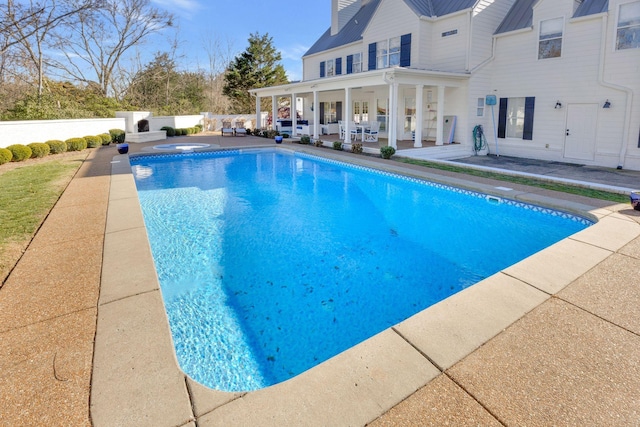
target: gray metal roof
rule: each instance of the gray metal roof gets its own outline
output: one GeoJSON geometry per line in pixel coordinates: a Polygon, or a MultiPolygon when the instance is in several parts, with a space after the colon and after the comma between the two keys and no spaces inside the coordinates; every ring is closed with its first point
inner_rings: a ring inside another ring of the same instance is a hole
{"type": "MultiPolygon", "coordinates": [[[[495,34],[499,34],[530,27],[532,26],[533,12],[533,7],[539,0],[516,0],[516,1],[497,29],[495,34]]],[[[608,11],[608,0],[583,0],[572,17],[581,17],[608,11]]]]}
{"type": "MultiPolygon", "coordinates": [[[[338,34],[332,36],[330,27],[303,56],[306,56],[355,42],[362,39],[362,34],[368,25],[375,11],[382,0],[372,0],[363,6],[344,26],[338,34]]],[[[442,16],[473,7],[478,0],[404,0],[407,5],[419,16],[434,17],[442,16]]]]}
{"type": "Polygon", "coordinates": [[[302,57],[327,50],[348,44],[362,39],[362,34],[368,25],[381,0],[372,0],[363,6],[344,26],[338,33],[332,36],[330,27],[302,57]]]}

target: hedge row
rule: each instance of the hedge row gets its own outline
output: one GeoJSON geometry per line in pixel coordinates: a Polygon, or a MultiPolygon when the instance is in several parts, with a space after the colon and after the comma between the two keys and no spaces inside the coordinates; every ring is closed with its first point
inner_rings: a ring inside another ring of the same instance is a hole
{"type": "Polygon", "coordinates": [[[79,138],[70,138],[65,141],[57,140],[50,140],[43,143],[35,142],[27,145],[19,144],[14,144],[4,148],[0,148],[0,165],[10,161],[17,162],[23,161],[30,158],[40,158],[52,154],[57,154],[69,151],[81,151],[87,148],[93,148],[112,143],[123,143],[125,139],[125,131],[118,129],[110,129],[109,133],[105,133],[93,136],[87,136],[79,138]]]}
{"type": "Polygon", "coordinates": [[[165,130],[168,137],[196,134],[202,132],[203,126],[198,123],[195,127],[181,128],[174,128],[170,126],[164,126],[159,130],[165,130]]]}

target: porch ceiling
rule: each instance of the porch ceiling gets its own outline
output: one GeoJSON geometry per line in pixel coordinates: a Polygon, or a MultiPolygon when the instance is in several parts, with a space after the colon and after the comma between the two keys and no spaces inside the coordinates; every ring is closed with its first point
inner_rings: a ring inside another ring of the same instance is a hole
{"type": "Polygon", "coordinates": [[[467,73],[457,73],[399,68],[391,68],[382,70],[377,70],[306,81],[293,83],[285,85],[253,89],[249,91],[252,95],[261,97],[280,96],[289,96],[293,94],[299,94],[337,90],[343,90],[347,88],[353,88],[370,87],[390,84],[435,86],[454,87],[463,87],[471,75],[467,73]]]}

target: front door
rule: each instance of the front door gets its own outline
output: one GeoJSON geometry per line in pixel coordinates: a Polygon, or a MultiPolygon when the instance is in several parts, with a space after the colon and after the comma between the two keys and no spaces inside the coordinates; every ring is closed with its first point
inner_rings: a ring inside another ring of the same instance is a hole
{"type": "Polygon", "coordinates": [[[591,161],[595,159],[596,129],[598,106],[597,104],[569,104],[568,107],[565,134],[564,157],[568,159],[577,160],[586,160],[591,161]]]}

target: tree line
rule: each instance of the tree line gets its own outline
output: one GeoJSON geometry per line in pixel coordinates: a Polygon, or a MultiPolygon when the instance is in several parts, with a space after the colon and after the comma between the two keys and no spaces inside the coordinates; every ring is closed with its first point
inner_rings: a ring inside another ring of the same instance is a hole
{"type": "Polygon", "coordinates": [[[286,73],[280,63],[281,55],[275,48],[271,36],[254,33],[250,35],[248,48],[234,59],[230,43],[224,44],[219,40],[209,40],[203,48],[209,62],[190,71],[181,66],[188,59],[178,53],[178,39],[166,42],[166,48],[156,53],[151,61],[143,63],[138,48],[151,37],[165,34],[176,28],[176,18],[170,13],[154,6],[150,0],[7,0],[0,3],[0,120],[13,120],[100,117],[112,117],[117,110],[146,110],[158,115],[195,114],[205,110],[218,114],[241,114],[255,111],[255,101],[250,98],[248,89],[287,83],[286,73]]]}

